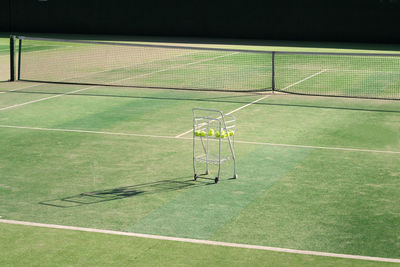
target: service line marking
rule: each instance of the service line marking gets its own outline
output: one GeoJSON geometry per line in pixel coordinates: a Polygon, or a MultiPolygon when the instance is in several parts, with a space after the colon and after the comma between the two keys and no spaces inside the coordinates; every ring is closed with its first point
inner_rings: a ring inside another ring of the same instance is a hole
{"type": "Polygon", "coordinates": [[[286,253],[319,256],[350,259],[371,261],[384,262],[400,263],[400,259],[376,257],[369,256],[355,255],[333,253],[303,250],[255,245],[245,244],[217,241],[186,238],[146,234],[126,232],[89,228],[69,226],[50,224],[10,220],[0,219],[0,223],[29,226],[57,229],[78,231],[125,236],[160,240],[181,242],[216,246],[229,247],[248,249],[252,249],[286,253]]]}
{"type": "MultiPolygon", "coordinates": [[[[282,89],[283,90],[285,90],[296,85],[314,77],[327,71],[329,69],[324,69],[307,77],[294,83],[287,86],[282,89]]],[[[272,95],[266,95],[249,103],[242,106],[225,114],[225,115],[229,115],[234,113],[240,110],[258,102],[267,98],[271,96],[272,95]]],[[[191,129],[187,131],[182,133],[175,136],[176,138],[180,138],[185,135],[193,131],[193,129],[191,129]]]]}
{"type": "MultiPolygon", "coordinates": [[[[81,133],[94,134],[107,135],[122,136],[143,137],[152,138],[167,139],[188,140],[192,140],[192,137],[186,137],[177,138],[173,136],[154,135],[144,134],[127,133],[113,132],[99,131],[76,129],[63,129],[53,128],[33,127],[25,126],[3,125],[0,124],[0,128],[6,128],[21,129],[32,130],[47,131],[64,132],[81,133]]],[[[312,149],[335,150],[344,151],[363,152],[372,153],[395,154],[400,154],[400,151],[380,150],[357,148],[334,147],[322,146],[301,145],[291,144],[282,144],[265,142],[261,142],[245,141],[235,140],[236,143],[241,144],[261,145],[272,146],[288,147],[299,148],[312,149]]],[[[211,140],[214,141],[219,141],[217,140],[211,140]]]]}

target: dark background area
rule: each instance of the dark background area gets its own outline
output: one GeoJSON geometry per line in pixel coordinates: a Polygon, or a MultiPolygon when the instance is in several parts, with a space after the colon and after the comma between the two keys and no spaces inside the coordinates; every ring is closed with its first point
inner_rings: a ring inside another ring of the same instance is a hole
{"type": "Polygon", "coordinates": [[[318,0],[306,0],[302,1],[288,0],[279,0],[271,1],[267,0],[221,1],[197,0],[175,1],[133,0],[129,1],[119,0],[2,0],[0,12],[0,31],[14,33],[26,32],[51,33],[111,34],[159,36],[214,37],[223,38],[238,38],[276,40],[331,41],[394,43],[400,43],[400,0],[318,0]]]}

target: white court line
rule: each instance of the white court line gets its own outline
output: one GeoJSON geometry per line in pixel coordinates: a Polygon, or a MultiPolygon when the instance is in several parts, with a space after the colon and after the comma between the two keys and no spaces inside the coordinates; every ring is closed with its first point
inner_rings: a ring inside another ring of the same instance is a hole
{"type": "Polygon", "coordinates": [[[26,89],[29,88],[30,88],[43,85],[44,84],[36,84],[32,85],[25,87],[14,89],[5,91],[1,91],[0,94],[5,93],[13,92],[26,89]]]}
{"type": "Polygon", "coordinates": [[[4,128],[25,129],[32,130],[49,131],[64,132],[85,133],[95,134],[108,135],[128,136],[141,137],[159,138],[168,139],[175,139],[175,137],[171,136],[148,135],[144,134],[125,133],[111,132],[100,131],[82,130],[67,129],[47,128],[36,127],[16,126],[4,125],[0,125],[0,128],[4,128]]]}
{"type": "MultiPolygon", "coordinates": [[[[171,139],[192,140],[192,137],[182,138],[184,137],[178,138],[171,136],[152,135],[144,134],[125,133],[111,132],[99,131],[83,130],[65,129],[49,128],[33,127],[23,126],[1,125],[0,124],[0,128],[26,129],[28,130],[51,131],[62,132],[85,133],[91,134],[112,135],[122,136],[143,137],[154,138],[167,139],[171,139]]],[[[235,140],[236,143],[249,144],[255,145],[278,146],[285,147],[302,148],[311,149],[334,150],[345,151],[362,152],[373,153],[396,154],[400,154],[400,151],[381,150],[377,150],[357,148],[334,147],[318,146],[303,145],[287,144],[283,144],[263,142],[259,142],[245,141],[235,140]]],[[[212,141],[218,141],[217,139],[212,141]]]]}
{"type": "MultiPolygon", "coordinates": [[[[282,90],[285,90],[300,83],[305,81],[318,75],[322,73],[327,71],[329,69],[324,69],[307,77],[299,81],[289,85],[283,88],[282,90]]],[[[225,115],[229,115],[238,111],[242,109],[258,102],[267,98],[272,95],[268,95],[260,98],[247,104],[240,107],[225,114],[225,115]]],[[[179,138],[193,131],[193,129],[191,129],[176,136],[174,137],[179,138]]]]}
{"type": "Polygon", "coordinates": [[[285,90],[296,85],[309,79],[314,77],[327,71],[328,71],[328,69],[324,69],[307,77],[299,81],[294,83],[287,86],[280,90],[285,90]]]}
{"type": "Polygon", "coordinates": [[[206,240],[174,237],[157,235],[136,233],[117,231],[100,229],[79,227],[50,224],[10,220],[0,219],[0,223],[29,226],[57,229],[77,231],[106,234],[135,237],[159,240],[172,241],[216,246],[229,247],[260,250],[277,252],[286,253],[307,255],[328,257],[372,261],[383,262],[400,263],[400,259],[376,257],[369,256],[355,255],[333,253],[303,250],[255,245],[245,244],[206,240]]]}
{"type": "MultiPolygon", "coordinates": [[[[183,67],[201,63],[211,61],[216,59],[233,55],[238,53],[240,52],[234,52],[227,55],[223,55],[205,59],[194,62],[187,63],[185,64],[172,67],[148,73],[142,74],[127,78],[123,79],[124,80],[135,79],[137,78],[155,74],[158,73],[163,72],[174,69],[178,69],[183,67]]],[[[123,80],[118,80],[121,81],[123,80]]]]}
{"type": "MultiPolygon", "coordinates": [[[[226,114],[224,115],[229,115],[248,106],[255,103],[260,101],[272,95],[267,95],[265,96],[264,96],[256,100],[249,103],[234,110],[229,112],[226,114]]],[[[193,131],[193,129],[191,129],[187,131],[180,134],[174,137],[176,138],[180,138],[185,135],[193,131]]]]}
{"type": "Polygon", "coordinates": [[[97,86],[90,86],[92,87],[88,87],[81,89],[80,89],[65,93],[57,95],[55,95],[30,101],[5,107],[4,108],[0,108],[0,112],[1,111],[18,107],[26,105],[43,101],[50,99],[51,99],[67,95],[76,93],[82,91],[90,89],[95,87],[97,86]]]}
{"type": "MultiPolygon", "coordinates": [[[[161,72],[166,71],[173,69],[185,67],[186,66],[200,63],[213,60],[219,58],[229,56],[237,53],[239,52],[235,52],[230,54],[229,54],[201,60],[194,62],[189,63],[160,70],[140,75],[132,77],[122,79],[115,81],[111,82],[113,83],[135,78],[150,75],[161,72]]],[[[91,89],[97,87],[101,87],[97,85],[96,86],[92,86],[73,91],[53,96],[43,98],[26,102],[9,106],[2,108],[0,108],[0,112],[1,111],[18,107],[51,99],[71,94],[91,89]]]]}

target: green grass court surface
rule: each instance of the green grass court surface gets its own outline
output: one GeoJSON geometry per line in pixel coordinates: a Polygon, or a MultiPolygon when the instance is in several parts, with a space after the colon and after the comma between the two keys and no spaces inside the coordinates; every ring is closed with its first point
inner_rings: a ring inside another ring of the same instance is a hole
{"type": "MultiPolygon", "coordinates": [[[[400,101],[318,97],[263,93],[208,92],[72,85],[60,85],[24,82],[0,82],[0,219],[136,233],[292,249],[296,250],[376,257],[400,261],[400,205],[400,101]],[[223,165],[221,180],[218,184],[206,179],[193,180],[192,155],[192,133],[183,134],[192,128],[192,108],[219,109],[225,113],[240,109],[233,113],[237,120],[236,145],[238,179],[232,179],[232,163],[223,165]]],[[[105,234],[0,223],[0,265],[104,266],[115,265],[274,265],[363,266],[390,265],[394,263],[288,253],[105,234]]],[[[7,37],[0,40],[0,80],[8,80],[8,66],[7,37]]],[[[303,88],[313,85],[313,77],[297,84],[303,88]]],[[[33,47],[31,52],[51,51],[54,47],[33,47]]],[[[292,84],[312,75],[303,73],[287,84],[292,84]]],[[[321,74],[317,82],[340,86],[330,79],[324,80],[321,74]]]]}

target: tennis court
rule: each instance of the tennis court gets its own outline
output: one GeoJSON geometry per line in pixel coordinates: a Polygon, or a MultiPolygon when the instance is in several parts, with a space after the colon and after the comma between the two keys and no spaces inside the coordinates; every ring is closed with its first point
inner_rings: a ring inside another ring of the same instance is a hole
{"type": "MultiPolygon", "coordinates": [[[[398,227],[400,216],[400,106],[398,100],[367,99],[354,97],[389,98],[398,99],[400,95],[399,57],[393,55],[368,57],[335,55],[284,54],[213,50],[121,46],[115,61],[104,57],[113,53],[114,47],[105,45],[94,54],[89,43],[70,43],[39,40],[23,49],[20,67],[20,81],[0,83],[0,172],[0,219],[181,238],[380,258],[390,262],[400,262],[400,234],[398,227]],[[205,179],[193,180],[192,153],[192,108],[216,109],[235,116],[237,121],[235,152],[237,159],[238,179],[232,179],[232,163],[223,164],[220,183],[205,179]],[[282,93],[282,90],[299,94],[346,95],[353,98],[309,96],[282,93]],[[271,64],[273,56],[278,65],[271,64]]],[[[270,260],[326,265],[338,263],[353,265],[376,264],[362,260],[310,256],[301,259],[283,254],[258,254],[254,263],[260,265],[270,260]]],[[[218,255],[206,251],[215,249],[186,243],[175,250],[188,254],[194,265],[200,265],[195,252],[210,253],[215,261],[218,255]]],[[[218,248],[222,253],[251,257],[253,250],[239,252],[239,248],[218,248]]],[[[161,256],[173,253],[158,243],[158,248],[149,253],[161,256]]],[[[16,235],[11,225],[0,224],[11,237],[16,235]]],[[[153,241],[136,237],[148,247],[153,241]]],[[[25,226],[26,231],[49,233],[25,226]]],[[[120,241],[107,241],[113,249],[120,241]]]]}

